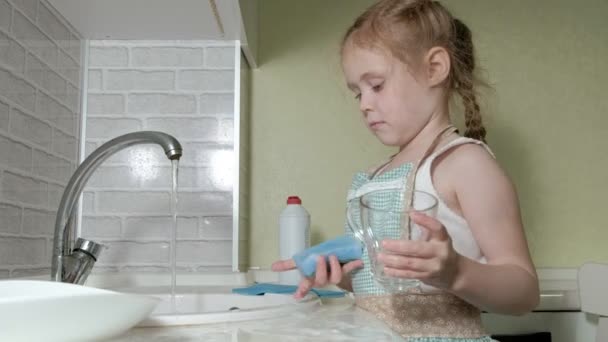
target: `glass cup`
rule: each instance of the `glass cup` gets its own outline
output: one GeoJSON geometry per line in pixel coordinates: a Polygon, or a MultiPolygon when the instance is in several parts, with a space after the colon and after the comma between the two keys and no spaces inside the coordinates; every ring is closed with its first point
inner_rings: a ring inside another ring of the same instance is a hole
{"type": "Polygon", "coordinates": [[[420,212],[432,217],[436,215],[438,201],[432,194],[417,190],[413,191],[412,206],[406,211],[403,204],[404,194],[402,190],[394,190],[390,189],[371,191],[359,197],[354,198],[349,202],[347,215],[349,226],[355,236],[364,243],[370,260],[371,273],[376,281],[389,292],[401,292],[420,287],[420,280],[395,277],[385,274],[384,265],[377,257],[379,253],[389,253],[382,248],[382,241],[388,239],[394,240],[401,239],[423,241],[428,240],[428,231],[411,221],[408,227],[407,218],[412,211],[420,212]]]}

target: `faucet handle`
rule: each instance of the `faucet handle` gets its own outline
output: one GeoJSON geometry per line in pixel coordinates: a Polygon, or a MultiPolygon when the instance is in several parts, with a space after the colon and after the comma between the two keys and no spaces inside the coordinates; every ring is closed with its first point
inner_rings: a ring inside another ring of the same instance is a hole
{"type": "Polygon", "coordinates": [[[103,245],[90,240],[87,240],[82,238],[78,238],[76,242],[76,244],[73,250],[75,250],[73,251],[79,250],[87,254],[88,254],[95,259],[95,262],[97,260],[102,250],[105,246],[103,245]]]}

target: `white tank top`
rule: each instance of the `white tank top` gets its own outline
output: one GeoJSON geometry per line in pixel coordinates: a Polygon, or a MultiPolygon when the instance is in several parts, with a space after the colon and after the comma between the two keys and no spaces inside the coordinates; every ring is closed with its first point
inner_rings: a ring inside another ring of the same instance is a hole
{"type": "Polygon", "coordinates": [[[484,255],[479,247],[468,224],[464,218],[448,207],[438,194],[432,182],[431,167],[436,158],[447,151],[456,146],[471,143],[483,146],[494,158],[494,155],[487,145],[480,141],[474,139],[463,137],[459,137],[441,147],[424,160],[418,169],[415,181],[415,189],[425,191],[435,196],[438,200],[438,205],[436,217],[445,227],[452,240],[455,251],[464,256],[482,263],[486,262],[484,255]]]}

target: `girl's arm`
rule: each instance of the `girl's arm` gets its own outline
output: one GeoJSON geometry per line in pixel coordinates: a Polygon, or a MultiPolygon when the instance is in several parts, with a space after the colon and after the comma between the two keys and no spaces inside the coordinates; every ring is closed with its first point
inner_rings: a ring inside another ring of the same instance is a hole
{"type": "Polygon", "coordinates": [[[385,240],[382,246],[392,254],[380,254],[379,258],[384,262],[387,274],[398,277],[420,279],[425,283],[448,291],[484,310],[507,314],[522,314],[535,308],[539,301],[539,287],[534,267],[531,260],[523,230],[518,201],[513,184],[491,156],[478,145],[462,145],[449,152],[434,167],[434,183],[441,196],[454,211],[461,214],[467,221],[488,264],[483,264],[458,254],[453,248],[451,239],[443,225],[436,219],[420,214],[411,214],[412,220],[430,231],[430,241],[385,240]]]}
{"type": "Polygon", "coordinates": [[[493,312],[511,314],[522,314],[535,308],[539,302],[539,290],[537,277],[529,252],[523,228],[518,199],[514,185],[498,164],[482,147],[474,145],[463,145],[446,166],[455,171],[451,177],[459,177],[452,182],[462,214],[468,223],[477,242],[488,263],[482,264],[461,256],[458,257],[456,277],[448,290],[480,308],[493,312]]]}

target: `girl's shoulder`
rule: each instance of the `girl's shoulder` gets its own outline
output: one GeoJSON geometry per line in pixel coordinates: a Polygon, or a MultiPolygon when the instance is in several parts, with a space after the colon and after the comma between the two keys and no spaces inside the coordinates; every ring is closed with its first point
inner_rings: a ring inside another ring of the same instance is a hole
{"type": "Polygon", "coordinates": [[[437,148],[427,159],[425,162],[431,162],[434,169],[437,164],[446,163],[454,167],[460,167],[478,163],[487,164],[496,164],[495,155],[487,144],[481,141],[466,137],[458,136],[437,148]]]}
{"type": "Polygon", "coordinates": [[[509,178],[496,159],[494,155],[487,145],[481,142],[470,142],[466,143],[455,144],[449,147],[435,158],[432,165],[433,171],[433,177],[437,176],[449,178],[454,185],[461,184],[479,184],[492,185],[491,181],[501,180],[510,182],[509,178]]]}
{"type": "Polygon", "coordinates": [[[450,143],[443,147],[437,152],[436,160],[441,159],[448,159],[453,162],[459,164],[469,165],[477,163],[489,163],[493,164],[497,162],[491,149],[484,143],[471,139],[466,138],[462,140],[458,139],[450,143]]]}

